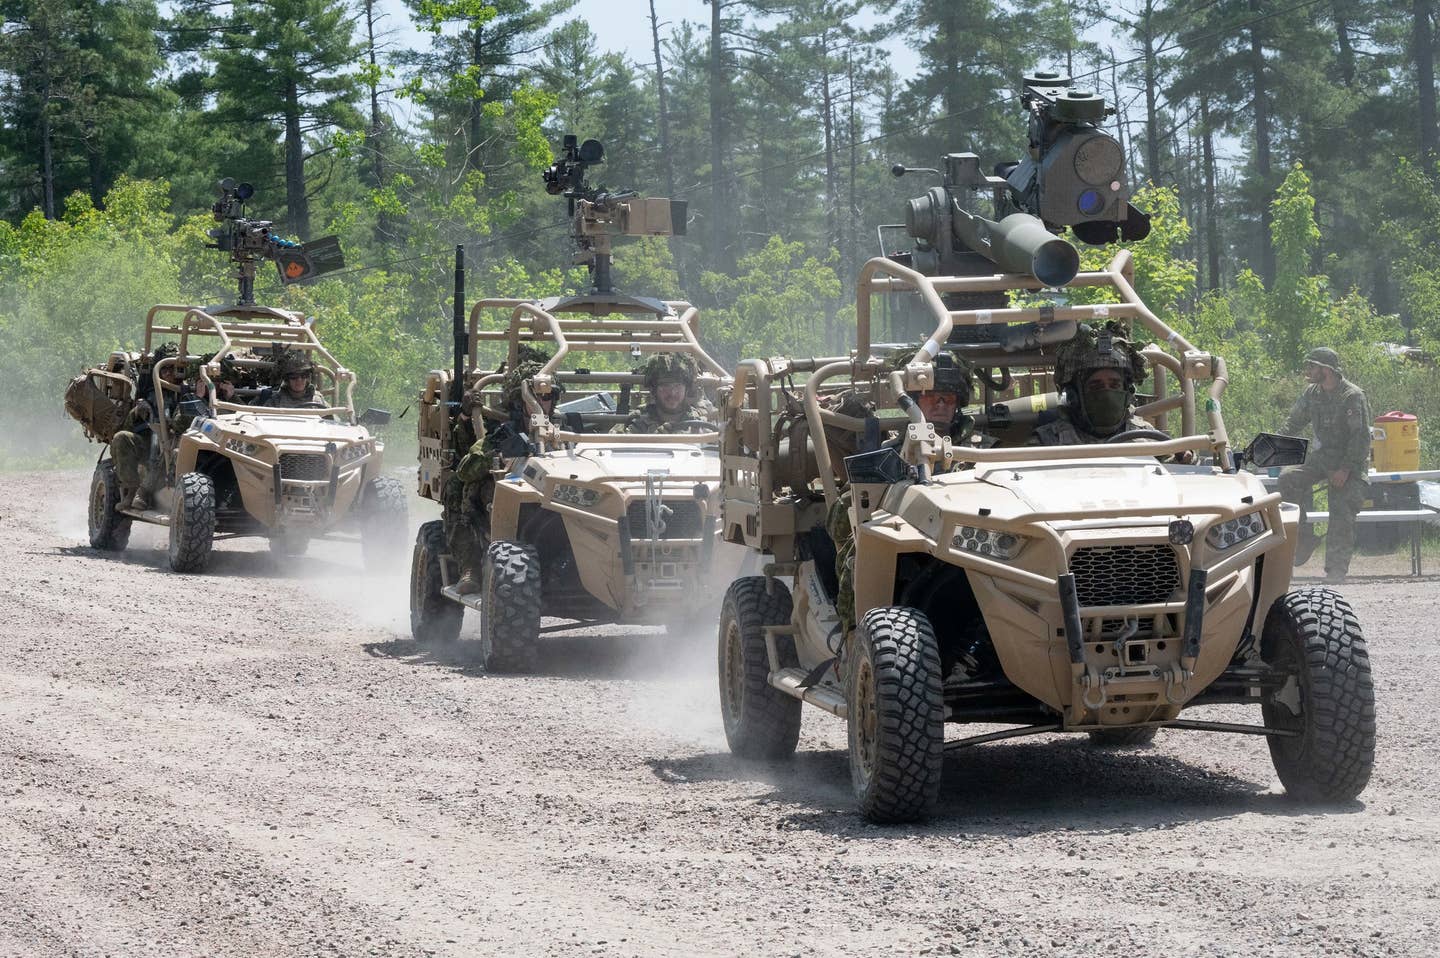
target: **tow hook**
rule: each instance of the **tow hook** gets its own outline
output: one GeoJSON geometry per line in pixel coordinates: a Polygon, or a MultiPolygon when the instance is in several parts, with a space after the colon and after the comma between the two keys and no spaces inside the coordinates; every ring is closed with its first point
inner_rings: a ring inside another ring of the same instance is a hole
{"type": "Polygon", "coordinates": [[[1082,691],[1081,696],[1081,702],[1088,710],[1097,711],[1103,707],[1108,698],[1105,689],[1105,678],[1092,667],[1087,667],[1080,681],[1082,691]]]}
{"type": "Polygon", "coordinates": [[[1189,697],[1188,682],[1193,675],[1192,671],[1175,662],[1165,674],[1164,696],[1167,703],[1173,705],[1182,705],[1189,697]],[[1178,698],[1173,692],[1178,686],[1179,692],[1178,698]]]}

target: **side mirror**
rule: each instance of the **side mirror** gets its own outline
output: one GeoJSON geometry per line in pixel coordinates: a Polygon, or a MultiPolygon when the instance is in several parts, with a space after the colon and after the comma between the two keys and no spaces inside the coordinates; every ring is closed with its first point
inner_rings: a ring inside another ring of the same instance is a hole
{"type": "Polygon", "coordinates": [[[1303,464],[1307,458],[1309,439],[1269,433],[1260,433],[1251,442],[1242,453],[1243,460],[1261,469],[1303,464]]]}
{"type": "Polygon", "coordinates": [[[912,478],[912,470],[894,447],[883,447],[877,450],[846,457],[844,463],[849,480],[852,484],[868,483],[893,484],[897,482],[912,478]]]}
{"type": "Polygon", "coordinates": [[[362,426],[383,426],[388,424],[391,420],[391,413],[387,410],[375,408],[367,408],[365,412],[358,418],[357,423],[362,426]]]}

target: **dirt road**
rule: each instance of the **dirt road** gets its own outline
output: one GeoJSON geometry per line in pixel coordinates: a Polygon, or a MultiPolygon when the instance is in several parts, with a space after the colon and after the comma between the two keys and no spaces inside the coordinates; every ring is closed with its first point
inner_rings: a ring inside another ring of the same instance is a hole
{"type": "Polygon", "coordinates": [[[993,744],[950,754],[940,816],[923,827],[875,828],[851,811],[841,723],[810,709],[796,762],[779,771],[745,766],[729,758],[718,721],[710,622],[689,639],[619,631],[549,636],[536,678],[487,677],[459,649],[432,657],[407,638],[404,568],[382,577],[362,574],[354,545],[318,542],[294,570],[277,569],[260,540],[222,543],[208,574],[183,578],[166,571],[159,530],[139,529],[123,557],[101,556],[84,543],[85,474],[0,474],[0,956],[265,955],[1433,955],[1440,946],[1436,712],[1440,696],[1440,592],[1434,579],[1365,581],[1346,588],[1369,635],[1381,716],[1377,773],[1361,804],[1323,813],[1295,808],[1279,793],[1263,740],[1169,730],[1152,748],[1108,754],[1061,736],[993,744]]]}

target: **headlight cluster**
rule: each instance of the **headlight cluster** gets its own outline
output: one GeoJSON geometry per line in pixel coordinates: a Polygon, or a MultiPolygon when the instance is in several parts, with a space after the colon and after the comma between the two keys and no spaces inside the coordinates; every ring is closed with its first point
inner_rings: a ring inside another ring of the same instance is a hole
{"type": "Polygon", "coordinates": [[[251,442],[239,438],[231,437],[226,439],[225,446],[227,450],[251,457],[256,457],[263,447],[259,444],[251,442]]]}
{"type": "Polygon", "coordinates": [[[1207,533],[1205,539],[1208,546],[1219,551],[1227,550],[1259,535],[1265,531],[1265,524],[1260,512],[1253,512],[1213,525],[1207,533]]]}
{"type": "Polygon", "coordinates": [[[374,451],[374,440],[368,440],[353,443],[344,448],[340,454],[340,462],[345,463],[354,461],[369,455],[374,451]]]}
{"type": "Polygon", "coordinates": [[[1026,543],[1025,539],[1012,533],[968,526],[959,526],[952,540],[952,547],[975,554],[1005,560],[1013,559],[1023,548],[1026,543]]]}
{"type": "Polygon", "coordinates": [[[555,486],[554,497],[559,502],[581,507],[590,507],[596,504],[601,498],[601,492],[596,489],[561,483],[555,486]]]}

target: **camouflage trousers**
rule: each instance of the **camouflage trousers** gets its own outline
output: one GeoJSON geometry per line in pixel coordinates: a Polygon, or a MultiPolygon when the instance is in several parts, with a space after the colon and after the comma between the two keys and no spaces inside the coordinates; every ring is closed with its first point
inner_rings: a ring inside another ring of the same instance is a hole
{"type": "Polygon", "coordinates": [[[149,430],[138,434],[125,429],[114,434],[110,442],[110,451],[117,479],[123,492],[132,493],[144,486],[146,492],[153,492],[158,483],[158,470],[152,460],[157,452],[152,441],[153,435],[149,430]]]}
{"type": "MultiPolygon", "coordinates": [[[[1351,474],[1344,486],[1339,489],[1329,486],[1329,516],[1326,540],[1325,569],[1327,575],[1345,575],[1348,571],[1355,544],[1356,517],[1363,506],[1368,489],[1368,482],[1352,468],[1351,474]]],[[[1299,538],[1303,548],[1314,541],[1313,527],[1303,519],[1313,507],[1313,492],[1316,485],[1328,482],[1331,470],[1321,463],[1308,463],[1298,466],[1286,467],[1281,473],[1277,486],[1283,500],[1298,504],[1303,512],[1299,538]]]]}
{"type": "Polygon", "coordinates": [[[851,496],[848,487],[840,495],[827,513],[826,528],[836,547],[836,574],[838,582],[838,591],[835,605],[840,621],[842,634],[849,633],[855,626],[854,569],[855,539],[851,524],[851,496]]]}
{"type": "Polygon", "coordinates": [[[478,573],[489,538],[489,520],[487,508],[493,496],[494,479],[488,475],[478,482],[466,483],[453,473],[447,479],[442,492],[443,520],[448,552],[459,565],[461,575],[470,572],[478,573]]]}

